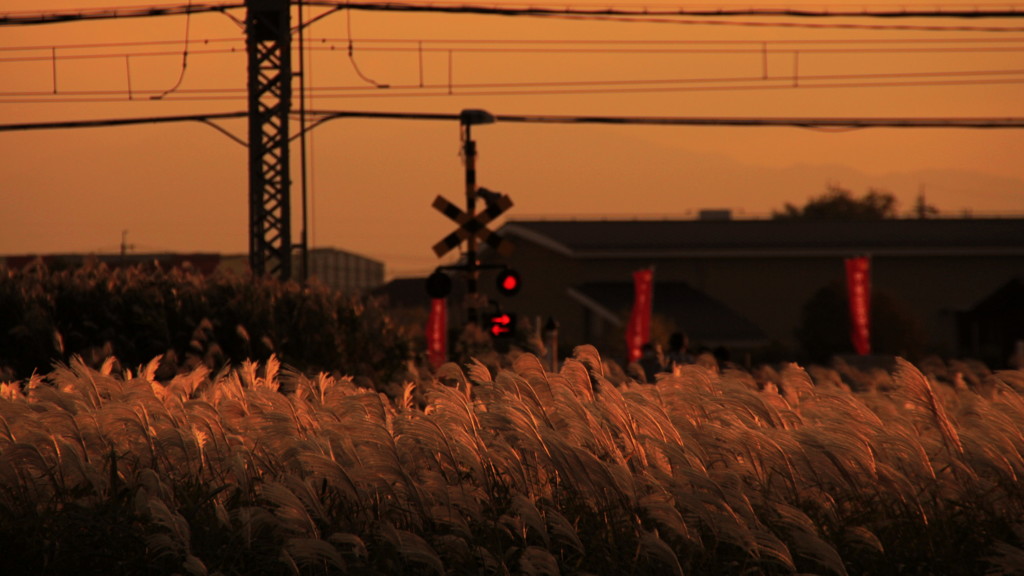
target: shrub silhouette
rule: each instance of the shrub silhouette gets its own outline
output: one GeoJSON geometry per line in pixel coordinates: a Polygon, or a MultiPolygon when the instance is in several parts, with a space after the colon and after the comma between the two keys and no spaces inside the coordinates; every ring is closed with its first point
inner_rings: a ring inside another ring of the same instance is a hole
{"type": "Polygon", "coordinates": [[[157,266],[114,268],[94,261],[74,270],[50,271],[40,264],[0,277],[0,369],[5,367],[12,376],[26,378],[35,371],[47,371],[54,361],[66,361],[76,353],[94,368],[113,355],[124,367],[140,366],[161,355],[160,374],[164,378],[200,365],[219,370],[225,363],[239,363],[248,359],[263,360],[274,354],[283,362],[303,370],[362,375],[386,384],[403,366],[409,353],[405,337],[373,301],[347,296],[317,285],[308,286],[228,275],[203,276],[187,268],[162,269],[157,266]]]}

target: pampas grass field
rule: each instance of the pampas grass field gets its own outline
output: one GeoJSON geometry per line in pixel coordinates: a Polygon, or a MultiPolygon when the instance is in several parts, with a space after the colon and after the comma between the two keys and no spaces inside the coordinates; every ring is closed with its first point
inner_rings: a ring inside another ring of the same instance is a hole
{"type": "Polygon", "coordinates": [[[597,349],[583,345],[554,373],[526,353],[499,370],[477,363],[444,365],[432,379],[408,383],[394,399],[342,377],[308,377],[270,361],[214,372],[202,366],[162,381],[155,376],[158,360],[130,372],[109,361],[96,369],[75,357],[44,375],[0,384],[0,574],[496,574],[865,574],[1024,574],[1024,373],[934,361],[916,366],[898,358],[891,370],[782,366],[751,372],[686,366],[649,384],[611,379],[597,349]]]}

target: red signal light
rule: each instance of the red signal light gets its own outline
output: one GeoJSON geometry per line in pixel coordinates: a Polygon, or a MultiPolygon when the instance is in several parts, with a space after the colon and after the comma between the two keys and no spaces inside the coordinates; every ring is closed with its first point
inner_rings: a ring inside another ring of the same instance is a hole
{"type": "Polygon", "coordinates": [[[521,279],[518,273],[511,269],[507,269],[498,274],[497,281],[497,288],[504,296],[511,296],[516,294],[520,291],[521,285],[521,279]]]}

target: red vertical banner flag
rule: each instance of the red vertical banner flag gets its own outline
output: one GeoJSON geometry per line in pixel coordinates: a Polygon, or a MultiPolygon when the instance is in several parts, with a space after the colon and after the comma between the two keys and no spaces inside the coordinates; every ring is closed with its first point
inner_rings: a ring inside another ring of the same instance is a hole
{"type": "Polygon", "coordinates": [[[870,353],[870,293],[871,289],[870,276],[870,259],[866,257],[853,257],[845,260],[850,326],[850,336],[855,352],[859,355],[866,355],[870,353]]]}
{"type": "Polygon", "coordinates": [[[436,369],[447,360],[447,298],[432,298],[426,329],[427,359],[432,368],[436,369]]]}
{"type": "Polygon", "coordinates": [[[653,269],[644,269],[633,272],[634,287],[635,293],[633,306],[627,329],[627,340],[628,362],[638,361],[641,356],[641,349],[644,344],[650,341],[650,328],[653,300],[653,269]]]}

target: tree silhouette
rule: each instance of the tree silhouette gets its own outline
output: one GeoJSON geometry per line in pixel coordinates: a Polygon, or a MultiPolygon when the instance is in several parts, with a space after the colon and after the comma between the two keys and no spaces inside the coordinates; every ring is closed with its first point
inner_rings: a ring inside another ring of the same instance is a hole
{"type": "Polygon", "coordinates": [[[823,195],[810,199],[801,209],[787,202],[782,212],[773,212],[773,219],[815,219],[838,220],[877,220],[897,217],[896,198],[890,193],[870,188],[866,195],[858,198],[853,196],[852,191],[831,183],[823,195]]]}

